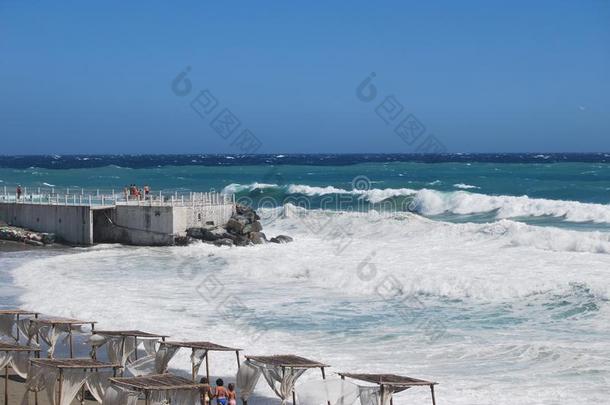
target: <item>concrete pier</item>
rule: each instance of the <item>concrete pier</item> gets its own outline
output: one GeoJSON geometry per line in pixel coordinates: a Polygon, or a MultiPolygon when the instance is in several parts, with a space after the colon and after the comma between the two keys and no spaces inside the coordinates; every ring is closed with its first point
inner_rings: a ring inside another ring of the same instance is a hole
{"type": "Polygon", "coordinates": [[[234,196],[216,193],[191,193],[184,195],[158,196],[135,200],[126,199],[116,195],[96,195],[40,195],[27,197],[5,196],[0,199],[0,219],[10,225],[31,229],[32,231],[54,233],[58,239],[70,244],[87,246],[97,243],[118,243],[149,246],[164,245],[172,245],[176,237],[185,235],[188,228],[209,225],[225,225],[234,211],[234,196]]]}

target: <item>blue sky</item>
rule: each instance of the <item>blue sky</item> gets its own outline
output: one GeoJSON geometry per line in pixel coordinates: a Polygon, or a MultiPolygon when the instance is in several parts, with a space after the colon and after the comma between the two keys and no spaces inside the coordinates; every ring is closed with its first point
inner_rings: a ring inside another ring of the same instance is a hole
{"type": "Polygon", "coordinates": [[[311,2],[116,2],[29,2],[1,0],[0,5],[0,124],[1,154],[82,153],[238,153],[240,134],[247,129],[260,143],[259,153],[363,152],[413,152],[421,140],[432,134],[451,152],[610,151],[610,2],[606,0],[561,1],[311,2]],[[396,125],[411,113],[425,128],[417,142],[407,143],[394,132],[396,125]],[[231,134],[214,131],[210,123],[227,108],[240,122],[231,134]],[[356,88],[373,71],[377,97],[366,103],[356,96],[356,88]],[[191,92],[180,97],[172,91],[172,80],[188,66],[191,92]],[[214,109],[199,116],[190,105],[206,89],[214,98],[214,109]]]}

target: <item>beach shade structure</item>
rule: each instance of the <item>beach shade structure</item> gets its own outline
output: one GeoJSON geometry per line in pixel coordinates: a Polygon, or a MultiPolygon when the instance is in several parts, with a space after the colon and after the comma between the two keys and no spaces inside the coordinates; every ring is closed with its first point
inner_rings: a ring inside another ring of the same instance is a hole
{"type": "Polygon", "coordinates": [[[81,329],[85,325],[91,325],[91,330],[94,331],[96,321],[90,321],[56,317],[39,317],[28,319],[27,323],[22,330],[27,334],[29,345],[35,336],[37,343],[40,339],[48,345],[47,357],[53,358],[57,342],[59,338],[62,334],[66,334],[68,341],[70,358],[74,357],[73,342],[73,335],[86,333],[81,329]]]}
{"type": "Polygon", "coordinates": [[[245,405],[253,392],[260,377],[262,375],[276,395],[280,398],[283,405],[287,402],[290,396],[292,396],[292,402],[296,405],[295,383],[302,374],[310,369],[319,368],[322,374],[322,379],[326,379],[325,372],[325,368],[330,366],[325,364],[294,355],[274,355],[272,356],[245,356],[246,360],[241,366],[238,371],[236,380],[241,399],[245,405]]]}
{"type": "Polygon", "coordinates": [[[4,309],[0,311],[0,336],[5,336],[15,340],[17,342],[19,341],[21,333],[21,324],[29,318],[37,318],[40,313],[19,309],[4,309]]]}
{"type": "Polygon", "coordinates": [[[171,403],[173,405],[191,405],[199,403],[200,394],[202,389],[209,386],[208,384],[196,383],[186,378],[167,373],[146,376],[132,377],[119,377],[110,379],[111,384],[107,391],[102,405],[136,405],[138,398],[143,394],[146,405],[153,404],[171,403]]]}
{"type": "Polygon", "coordinates": [[[26,382],[24,397],[21,405],[28,405],[30,392],[38,393],[45,390],[50,404],[59,405],[70,405],[80,390],[83,399],[85,387],[97,401],[102,402],[107,389],[110,383],[110,378],[115,376],[120,365],[103,362],[89,358],[71,358],[67,359],[30,359],[30,368],[26,382]],[[58,384],[57,394],[55,388],[58,384]]]}
{"type": "Polygon", "coordinates": [[[167,338],[167,335],[163,335],[145,332],[138,330],[92,330],[92,335],[90,338],[90,343],[92,347],[91,357],[96,358],[98,349],[105,345],[110,362],[120,364],[123,368],[123,373],[126,368],[135,375],[149,374],[154,372],[154,366],[157,353],[157,343],[162,342],[167,338]],[[142,343],[146,356],[139,358],[138,347],[142,343]]]}
{"type": "Polygon", "coordinates": [[[413,387],[417,387],[428,386],[431,391],[431,396],[432,404],[436,405],[434,386],[438,384],[437,382],[428,381],[400,375],[390,374],[372,374],[350,373],[338,373],[342,379],[348,378],[377,385],[372,387],[366,387],[360,386],[360,391],[359,395],[361,405],[393,405],[393,394],[400,392],[413,387]]]}
{"type": "Polygon", "coordinates": [[[157,372],[166,372],[168,363],[180,348],[191,349],[191,373],[193,381],[195,381],[201,364],[205,359],[206,376],[210,382],[210,375],[209,352],[217,351],[218,352],[235,352],[238,369],[240,365],[240,353],[241,349],[229,347],[205,341],[189,341],[185,342],[171,341],[161,342],[161,346],[166,350],[166,356],[162,357],[158,357],[158,364],[157,372]]]}
{"type": "Polygon", "coordinates": [[[9,367],[12,367],[15,372],[22,377],[26,379],[28,372],[30,357],[37,354],[40,349],[17,344],[2,342],[0,340],[0,368],[4,368],[4,404],[8,405],[8,391],[9,367]]]}

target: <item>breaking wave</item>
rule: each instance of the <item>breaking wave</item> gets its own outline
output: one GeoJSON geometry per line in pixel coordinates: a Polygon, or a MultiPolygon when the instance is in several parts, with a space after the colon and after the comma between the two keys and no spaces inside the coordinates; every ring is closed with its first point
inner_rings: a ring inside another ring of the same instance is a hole
{"type": "MultiPolygon", "coordinates": [[[[492,213],[498,219],[526,217],[554,217],[570,222],[610,223],[610,205],[578,202],[579,201],[557,200],[538,198],[531,198],[527,196],[489,195],[464,191],[441,191],[430,189],[392,188],[347,189],[333,186],[315,186],[299,184],[284,185],[260,183],[253,183],[248,185],[232,184],[224,188],[223,192],[229,193],[258,192],[263,194],[269,191],[277,200],[278,205],[283,204],[287,198],[296,195],[315,197],[330,195],[349,195],[372,204],[376,204],[400,197],[410,199],[409,210],[425,215],[436,215],[445,214],[466,215],[492,213]]],[[[454,187],[476,187],[457,183],[454,187]]]]}

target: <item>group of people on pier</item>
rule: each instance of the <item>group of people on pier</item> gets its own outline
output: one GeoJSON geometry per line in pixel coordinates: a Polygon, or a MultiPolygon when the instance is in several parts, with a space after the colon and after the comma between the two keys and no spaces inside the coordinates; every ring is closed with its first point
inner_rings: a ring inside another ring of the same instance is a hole
{"type": "Polygon", "coordinates": [[[128,187],[124,187],[124,195],[126,200],[133,199],[139,200],[140,199],[148,199],[150,195],[150,188],[148,185],[144,185],[143,188],[139,188],[136,184],[132,184],[128,187]]]}

